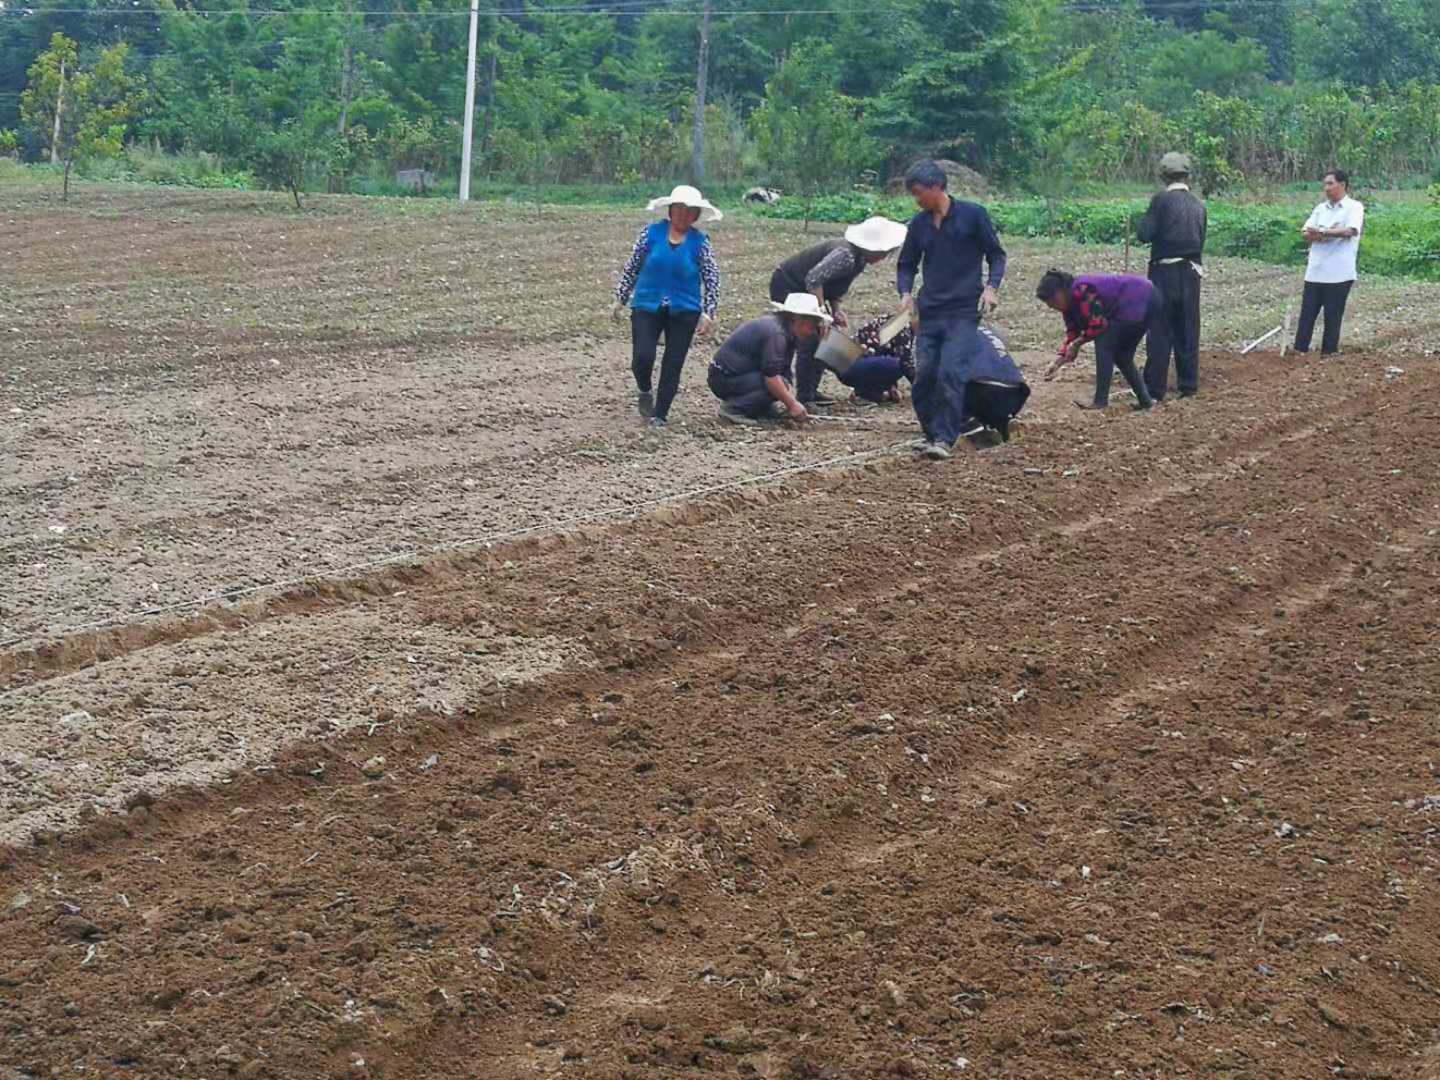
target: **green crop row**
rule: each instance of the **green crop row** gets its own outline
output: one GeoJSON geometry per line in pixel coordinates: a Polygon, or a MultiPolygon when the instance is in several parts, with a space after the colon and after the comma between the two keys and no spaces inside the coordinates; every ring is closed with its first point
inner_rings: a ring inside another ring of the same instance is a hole
{"type": "MultiPolygon", "coordinates": [[[[1081,243],[1122,244],[1144,212],[1147,200],[999,200],[985,203],[1001,234],[1034,238],[1062,238],[1081,243]]],[[[1440,208],[1418,204],[1374,200],[1367,204],[1365,239],[1361,249],[1361,272],[1385,276],[1440,281],[1440,208]]],[[[1251,258],[1281,265],[1302,265],[1306,259],[1306,248],[1298,233],[1306,212],[1303,204],[1236,204],[1211,200],[1209,207],[1208,254],[1251,258]]],[[[811,221],[854,222],[877,213],[904,222],[914,214],[914,203],[908,199],[858,193],[817,198],[808,209],[811,221]]],[[[801,200],[784,200],[756,211],[770,217],[797,220],[807,216],[801,200]]]]}

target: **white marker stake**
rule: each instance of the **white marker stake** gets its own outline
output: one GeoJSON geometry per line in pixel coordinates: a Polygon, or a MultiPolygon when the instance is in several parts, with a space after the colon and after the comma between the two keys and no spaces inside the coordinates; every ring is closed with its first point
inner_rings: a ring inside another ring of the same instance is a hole
{"type": "Polygon", "coordinates": [[[1284,328],[1283,325],[1276,327],[1259,338],[1243,349],[1240,355],[1245,355],[1252,351],[1263,343],[1281,332],[1284,328]]]}

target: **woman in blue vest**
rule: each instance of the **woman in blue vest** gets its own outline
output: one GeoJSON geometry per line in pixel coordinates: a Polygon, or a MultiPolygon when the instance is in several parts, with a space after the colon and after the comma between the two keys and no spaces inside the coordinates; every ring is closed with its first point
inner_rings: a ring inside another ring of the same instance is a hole
{"type": "Polygon", "coordinates": [[[721,277],[707,235],[694,227],[697,221],[719,221],[723,216],[695,187],[680,185],[668,195],[651,201],[648,210],[666,210],[667,218],[643,228],[617,285],[613,315],[618,321],[627,305],[631,308],[632,342],[632,368],[638,392],[637,407],[652,427],[664,427],[680,382],[682,368],[693,337],[709,334],[718,303],[721,277]],[[652,396],[652,376],[660,336],[666,340],[657,395],[652,396]]]}

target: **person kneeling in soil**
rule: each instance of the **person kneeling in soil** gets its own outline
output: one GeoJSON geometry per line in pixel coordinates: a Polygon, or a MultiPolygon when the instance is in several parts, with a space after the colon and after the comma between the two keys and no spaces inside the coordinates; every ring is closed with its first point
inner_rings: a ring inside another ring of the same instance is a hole
{"type": "Polygon", "coordinates": [[[1009,425],[1018,415],[1029,398],[1031,391],[1021,371],[1002,340],[988,328],[980,327],[965,396],[965,412],[999,436],[1001,442],[1009,441],[1009,425]]]}
{"type": "Polygon", "coordinates": [[[729,336],[716,352],[708,369],[708,387],[722,401],[721,418],[731,423],[752,424],[764,417],[786,416],[802,422],[809,417],[806,409],[795,396],[791,376],[792,364],[799,346],[819,338],[823,326],[832,321],[811,293],[792,293],[781,303],[771,303],[771,313],[743,324],[729,336]]]}
{"type": "Polygon", "coordinates": [[[1062,315],[1068,333],[1058,354],[1045,373],[1046,380],[1053,378],[1060,368],[1075,361],[1083,344],[1094,342],[1097,373],[1092,403],[1074,402],[1078,408],[1088,410],[1106,409],[1113,372],[1118,367],[1136,396],[1136,409],[1150,409],[1154,403],[1135,365],[1135,353],[1151,326],[1163,312],[1159,291],[1148,279],[1132,275],[1072,275],[1053,268],[1043,276],[1036,290],[1037,298],[1062,315]]]}
{"type": "Polygon", "coordinates": [[[908,325],[883,345],[880,340],[881,333],[894,316],[882,315],[865,323],[855,332],[854,339],[865,351],[865,355],[843,373],[836,373],[839,380],[852,389],[851,401],[877,404],[900,401],[899,380],[903,377],[913,384],[915,377],[913,329],[908,325]]]}

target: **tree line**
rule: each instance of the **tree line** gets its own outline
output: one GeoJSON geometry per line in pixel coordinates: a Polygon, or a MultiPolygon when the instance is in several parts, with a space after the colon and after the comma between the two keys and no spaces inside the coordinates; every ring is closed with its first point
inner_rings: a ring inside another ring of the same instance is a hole
{"type": "MultiPolygon", "coordinates": [[[[1431,180],[1440,166],[1440,5],[1427,0],[877,0],[605,0],[539,5],[531,0],[481,0],[474,175],[512,182],[640,183],[690,176],[713,184],[766,183],[792,190],[834,190],[887,177],[921,154],[955,159],[1009,186],[1036,189],[1083,180],[1107,183],[1150,178],[1157,155],[1172,147],[1191,151],[1207,189],[1308,180],[1339,161],[1368,184],[1431,180]]],[[[458,168],[469,23],[465,0],[275,0],[267,8],[233,0],[48,0],[21,7],[4,0],[0,10],[0,151],[60,164],[137,147],[168,154],[197,154],[295,193],[320,185],[340,190],[408,168],[453,176],[458,168]]]]}

